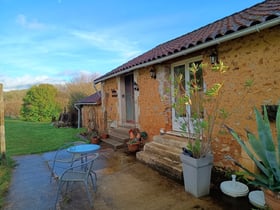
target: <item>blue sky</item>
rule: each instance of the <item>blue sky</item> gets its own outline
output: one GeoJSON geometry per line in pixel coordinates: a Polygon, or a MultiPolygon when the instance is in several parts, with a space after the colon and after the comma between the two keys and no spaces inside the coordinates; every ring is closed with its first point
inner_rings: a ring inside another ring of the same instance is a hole
{"type": "Polygon", "coordinates": [[[63,84],[80,75],[91,75],[96,74],[101,75],[115,68],[133,58],[164,42],[182,35],[219,19],[237,12],[261,2],[263,0],[171,0],[143,0],[139,1],[127,0],[0,0],[0,83],[3,83],[5,91],[19,89],[24,89],[38,83],[63,84]]]}

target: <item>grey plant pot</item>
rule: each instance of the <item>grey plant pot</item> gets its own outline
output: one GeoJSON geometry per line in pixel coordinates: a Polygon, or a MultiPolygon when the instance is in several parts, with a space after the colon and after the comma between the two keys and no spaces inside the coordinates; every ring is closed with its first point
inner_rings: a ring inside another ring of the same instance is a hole
{"type": "Polygon", "coordinates": [[[210,154],[205,157],[198,159],[193,158],[184,154],[180,154],[180,158],[182,162],[183,172],[185,191],[190,193],[197,198],[208,195],[210,190],[211,174],[211,172],[213,164],[213,155],[210,154]]]}

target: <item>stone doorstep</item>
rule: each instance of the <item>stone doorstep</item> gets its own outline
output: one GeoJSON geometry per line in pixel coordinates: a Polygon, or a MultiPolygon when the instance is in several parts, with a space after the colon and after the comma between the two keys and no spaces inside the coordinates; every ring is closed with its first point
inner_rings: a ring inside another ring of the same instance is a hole
{"type": "Polygon", "coordinates": [[[162,135],[158,135],[153,137],[153,141],[146,143],[143,151],[136,153],[136,156],[138,160],[145,163],[156,170],[165,175],[171,178],[180,182],[183,182],[182,164],[180,159],[180,155],[182,151],[182,147],[186,145],[186,139],[181,137],[176,136],[167,134],[162,135]]]}
{"type": "Polygon", "coordinates": [[[110,128],[108,134],[109,134],[109,138],[103,139],[100,140],[103,142],[104,142],[112,147],[114,150],[122,148],[125,146],[125,142],[129,139],[129,133],[128,135],[129,128],[121,127],[117,127],[119,128],[110,128]]]}
{"type": "Polygon", "coordinates": [[[180,148],[172,147],[155,142],[150,142],[144,145],[144,151],[149,151],[150,153],[154,153],[162,157],[165,157],[170,159],[176,161],[180,162],[180,156],[182,149],[180,148]]]}
{"type": "Polygon", "coordinates": [[[120,142],[122,143],[127,142],[125,141],[129,139],[129,135],[128,134],[126,135],[119,133],[118,134],[115,130],[114,132],[110,132],[109,134],[109,138],[115,139],[115,140],[120,142]]]}
{"type": "Polygon", "coordinates": [[[109,137],[110,138],[102,139],[100,140],[103,142],[104,142],[112,147],[113,147],[114,150],[119,149],[124,147],[124,143],[122,143],[116,140],[109,137]]]}
{"type": "Polygon", "coordinates": [[[141,151],[136,153],[136,156],[138,160],[148,165],[152,168],[169,177],[180,182],[184,181],[183,180],[183,175],[181,162],[173,161],[165,157],[166,158],[163,158],[160,156],[156,154],[151,153],[146,151],[141,151]]]}
{"type": "Polygon", "coordinates": [[[130,128],[123,127],[119,127],[113,128],[111,127],[109,130],[109,135],[117,133],[118,134],[125,136],[129,136],[129,132],[130,128]]]}
{"type": "Polygon", "coordinates": [[[166,145],[171,147],[180,148],[180,149],[185,146],[186,146],[187,142],[185,138],[172,135],[166,134],[164,135],[157,135],[153,137],[153,141],[158,143],[166,145]]]}

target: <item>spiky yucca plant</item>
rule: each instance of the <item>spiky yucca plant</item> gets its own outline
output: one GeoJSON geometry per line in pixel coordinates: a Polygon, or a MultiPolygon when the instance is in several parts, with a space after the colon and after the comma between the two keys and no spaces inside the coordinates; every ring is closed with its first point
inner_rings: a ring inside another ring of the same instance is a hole
{"type": "Polygon", "coordinates": [[[239,143],[242,148],[254,162],[260,171],[262,173],[254,173],[249,170],[236,161],[232,159],[235,163],[237,165],[242,168],[245,172],[253,178],[253,179],[250,183],[261,188],[268,189],[274,192],[280,193],[280,104],[278,107],[276,118],[276,138],[274,141],[267,112],[266,107],[264,107],[264,116],[255,108],[254,108],[256,119],[258,135],[254,135],[254,134],[246,130],[248,141],[250,148],[245,143],[235,131],[227,126],[226,126],[228,130],[234,138],[239,143]]]}

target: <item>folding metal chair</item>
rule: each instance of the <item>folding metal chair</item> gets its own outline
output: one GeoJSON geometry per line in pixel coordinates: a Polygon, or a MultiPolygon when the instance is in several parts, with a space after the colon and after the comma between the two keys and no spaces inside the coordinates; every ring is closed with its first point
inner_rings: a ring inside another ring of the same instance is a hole
{"type": "Polygon", "coordinates": [[[51,183],[53,176],[55,179],[59,177],[65,169],[70,167],[71,166],[72,166],[75,161],[80,160],[80,155],[78,154],[74,154],[67,152],[67,148],[68,148],[75,145],[85,144],[87,142],[81,141],[77,141],[73,142],[70,142],[63,145],[56,151],[54,157],[52,161],[51,168],[50,181],[51,183]]]}
{"type": "Polygon", "coordinates": [[[93,169],[94,163],[94,161],[98,158],[99,154],[97,153],[92,153],[94,154],[89,154],[87,158],[87,161],[82,163],[80,162],[74,166],[70,167],[64,171],[60,177],[58,177],[58,187],[55,205],[56,206],[58,199],[58,198],[61,193],[63,187],[66,183],[66,193],[70,183],[71,184],[72,184],[76,182],[84,183],[89,201],[91,206],[93,206],[93,201],[92,197],[90,193],[90,185],[89,179],[91,180],[92,188],[96,193],[97,185],[97,178],[96,174],[93,169]]]}

